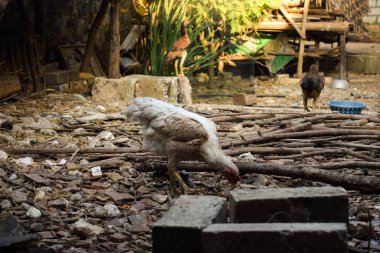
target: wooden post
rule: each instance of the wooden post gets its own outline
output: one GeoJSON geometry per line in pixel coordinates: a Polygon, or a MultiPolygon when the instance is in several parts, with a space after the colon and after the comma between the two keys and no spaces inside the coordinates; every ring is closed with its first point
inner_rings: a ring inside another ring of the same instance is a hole
{"type": "MultiPolygon", "coordinates": [[[[317,54],[319,53],[320,45],[320,41],[317,41],[316,39],[315,44],[315,53],[317,54]]],[[[316,64],[319,71],[319,62],[320,64],[319,58],[316,59],[316,64]]]]}
{"type": "MultiPolygon", "coordinates": [[[[305,40],[301,38],[300,39],[299,50],[299,54],[297,70],[297,77],[300,78],[302,77],[303,59],[304,50],[305,44],[305,40]]],[[[309,7],[310,0],[305,0],[304,7],[303,17],[301,29],[302,33],[306,38],[306,29],[307,19],[309,7]]]]}
{"type": "Polygon", "coordinates": [[[340,79],[346,79],[346,33],[344,33],[339,35],[340,56],[340,75],[340,79]]]}
{"type": "Polygon", "coordinates": [[[39,78],[38,63],[37,64],[38,58],[36,57],[37,53],[37,51],[36,40],[32,36],[29,40],[27,40],[28,46],[27,46],[29,53],[29,65],[31,73],[31,75],[33,83],[33,92],[35,92],[43,90],[45,88],[43,82],[40,82],[39,78]]]}
{"type": "Polygon", "coordinates": [[[81,65],[79,71],[82,72],[88,72],[90,71],[90,67],[91,57],[93,53],[95,45],[96,39],[96,35],[102,21],[107,11],[110,0],[103,0],[101,4],[101,6],[92,24],[89,32],[85,51],[81,65]]]}
{"type": "Polygon", "coordinates": [[[119,66],[120,62],[120,37],[119,28],[120,6],[120,0],[112,0],[111,2],[110,21],[109,37],[110,37],[109,61],[108,70],[108,77],[111,78],[116,79],[120,78],[120,70],[119,66]]]}

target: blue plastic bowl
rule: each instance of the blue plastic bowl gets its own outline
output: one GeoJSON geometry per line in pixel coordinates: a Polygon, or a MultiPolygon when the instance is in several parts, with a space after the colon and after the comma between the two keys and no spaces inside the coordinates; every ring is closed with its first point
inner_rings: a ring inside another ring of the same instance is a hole
{"type": "Polygon", "coordinates": [[[329,105],[331,110],[334,111],[338,111],[339,113],[346,114],[361,114],[362,109],[366,107],[366,105],[360,102],[345,100],[332,100],[334,101],[329,101],[328,104],[329,105]]]}

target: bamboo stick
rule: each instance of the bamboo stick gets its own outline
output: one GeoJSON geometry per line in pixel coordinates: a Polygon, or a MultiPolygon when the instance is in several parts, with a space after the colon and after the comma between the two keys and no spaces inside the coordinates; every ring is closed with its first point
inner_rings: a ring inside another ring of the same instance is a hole
{"type": "MultiPolygon", "coordinates": [[[[339,22],[335,21],[333,22],[310,22],[306,23],[306,31],[322,31],[328,33],[342,33],[348,31],[349,27],[349,23],[345,21],[343,22],[339,22]]],[[[294,30],[293,26],[287,22],[275,22],[266,21],[259,23],[258,28],[257,26],[258,31],[265,31],[280,32],[288,30],[294,30]]],[[[295,23],[299,26],[301,24],[295,23]]]]}
{"type": "Polygon", "coordinates": [[[309,6],[310,0],[305,0],[304,7],[303,17],[301,29],[301,32],[303,36],[299,38],[300,42],[299,49],[298,63],[297,68],[297,74],[298,78],[301,78],[302,77],[303,67],[303,62],[305,42],[306,34],[307,16],[308,16],[309,6]]]}

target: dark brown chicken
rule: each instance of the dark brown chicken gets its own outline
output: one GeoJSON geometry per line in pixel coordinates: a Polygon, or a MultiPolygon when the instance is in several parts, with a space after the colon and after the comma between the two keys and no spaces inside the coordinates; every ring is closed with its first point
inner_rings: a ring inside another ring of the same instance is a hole
{"type": "Polygon", "coordinates": [[[187,55],[187,51],[186,50],[188,46],[189,46],[191,42],[187,32],[186,26],[188,25],[188,21],[186,20],[182,22],[181,27],[181,36],[178,40],[174,42],[171,50],[168,54],[167,56],[166,63],[168,63],[171,61],[175,59],[174,68],[175,66],[175,71],[177,76],[182,76],[184,75],[183,70],[183,65],[187,55]],[[179,64],[180,69],[180,73],[178,73],[178,62],[180,57],[182,59],[181,60],[179,64]]]}
{"type": "Polygon", "coordinates": [[[313,109],[314,111],[317,106],[318,100],[322,90],[324,87],[324,77],[319,74],[318,72],[318,68],[316,64],[312,64],[310,67],[309,72],[303,76],[301,80],[300,85],[302,89],[303,103],[305,111],[310,111],[307,106],[308,99],[314,98],[313,99],[313,109]]]}

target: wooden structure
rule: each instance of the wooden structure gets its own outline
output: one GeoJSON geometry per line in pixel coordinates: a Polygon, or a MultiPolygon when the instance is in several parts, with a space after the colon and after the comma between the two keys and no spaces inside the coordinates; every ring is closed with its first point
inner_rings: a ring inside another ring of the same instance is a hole
{"type": "Polygon", "coordinates": [[[28,84],[24,89],[30,92],[43,90],[43,84],[40,80],[40,62],[43,61],[45,44],[45,31],[44,27],[46,24],[47,0],[29,1],[12,1],[0,0],[0,48],[0,75],[13,75],[18,76],[28,84]]]}
{"type": "MultiPolygon", "coordinates": [[[[269,19],[258,24],[256,28],[259,33],[280,33],[287,37],[298,50],[298,52],[293,53],[293,56],[298,58],[297,72],[297,76],[301,78],[304,57],[311,57],[317,60],[326,57],[335,57],[340,56],[340,79],[346,79],[346,57],[345,46],[347,36],[359,36],[365,32],[365,27],[362,18],[368,11],[368,0],[291,0],[284,0],[278,10],[274,10],[269,19]],[[320,42],[331,43],[337,42],[338,46],[329,50],[320,50],[319,45],[320,42]],[[314,41],[314,50],[305,51],[305,45],[307,41],[310,45],[310,41],[314,41]]],[[[236,55],[228,58],[231,60],[242,60],[244,57],[236,55]]]]}

